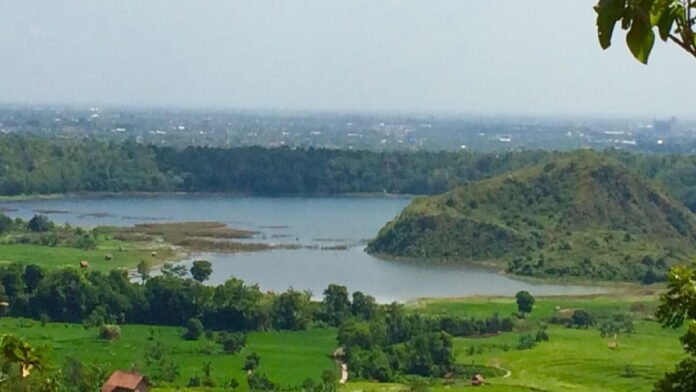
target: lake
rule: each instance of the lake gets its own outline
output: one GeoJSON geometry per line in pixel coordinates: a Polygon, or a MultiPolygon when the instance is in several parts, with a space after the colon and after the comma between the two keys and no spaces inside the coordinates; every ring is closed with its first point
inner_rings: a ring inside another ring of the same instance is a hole
{"type": "Polygon", "coordinates": [[[282,291],[291,288],[310,291],[318,297],[330,282],[345,285],[351,291],[359,290],[374,296],[381,302],[404,301],[419,297],[447,297],[477,295],[513,295],[520,290],[527,290],[536,295],[588,294],[603,291],[596,287],[528,283],[510,278],[491,271],[461,265],[390,261],[373,257],[364,252],[365,243],[388,221],[393,218],[410,202],[410,198],[394,197],[335,197],[317,198],[289,197],[164,196],[150,197],[80,198],[0,202],[0,208],[9,215],[28,219],[37,213],[47,214],[54,222],[85,226],[112,225],[130,226],[137,223],[179,221],[221,221],[232,227],[260,232],[250,241],[284,244],[314,245],[316,249],[282,249],[264,252],[195,255],[191,259],[204,258],[212,262],[214,271],[209,283],[221,283],[233,275],[249,283],[257,283],[262,290],[282,291]],[[335,245],[345,245],[347,250],[320,250],[335,245]]]}

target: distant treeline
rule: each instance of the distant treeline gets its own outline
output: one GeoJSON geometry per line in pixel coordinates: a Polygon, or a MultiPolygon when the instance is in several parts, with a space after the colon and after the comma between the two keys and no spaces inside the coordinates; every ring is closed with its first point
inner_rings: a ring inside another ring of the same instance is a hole
{"type": "MultiPolygon", "coordinates": [[[[132,143],[107,143],[92,141],[48,140],[6,135],[0,137],[0,195],[42,194],[80,192],[225,192],[249,195],[325,195],[351,193],[438,194],[467,182],[489,177],[508,171],[543,163],[568,153],[535,150],[497,153],[420,151],[414,152],[380,152],[360,151],[247,147],[230,149],[201,147],[179,149],[132,143]]],[[[615,151],[606,152],[639,173],[658,181],[675,197],[696,211],[696,155],[648,155],[615,151]]]]}

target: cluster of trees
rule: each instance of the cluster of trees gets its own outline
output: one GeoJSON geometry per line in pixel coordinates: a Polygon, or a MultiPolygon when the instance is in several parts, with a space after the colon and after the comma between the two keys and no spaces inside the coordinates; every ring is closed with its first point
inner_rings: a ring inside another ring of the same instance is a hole
{"type": "Polygon", "coordinates": [[[383,308],[371,318],[356,316],[339,325],[338,342],[343,347],[345,359],[354,378],[373,379],[381,381],[390,381],[403,374],[410,374],[428,377],[441,377],[447,374],[458,373],[453,357],[452,338],[456,337],[498,333],[512,330],[514,323],[509,317],[501,319],[497,315],[484,320],[455,317],[424,317],[418,314],[407,314],[401,305],[392,304],[383,308]]]}
{"type": "Polygon", "coordinates": [[[83,249],[92,249],[97,245],[96,235],[93,231],[84,229],[80,227],[73,227],[69,225],[61,226],[57,226],[45,216],[38,214],[32,217],[29,221],[25,221],[20,218],[13,219],[0,212],[0,243],[9,244],[33,244],[45,246],[62,246],[73,247],[83,249]]]}

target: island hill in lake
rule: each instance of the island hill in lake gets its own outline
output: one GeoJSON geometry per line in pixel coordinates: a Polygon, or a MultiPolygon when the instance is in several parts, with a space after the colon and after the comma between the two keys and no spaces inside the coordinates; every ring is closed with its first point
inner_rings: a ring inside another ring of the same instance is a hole
{"type": "Polygon", "coordinates": [[[582,151],[560,160],[463,185],[441,195],[416,199],[400,215],[385,226],[368,246],[368,251],[374,254],[431,260],[484,262],[506,267],[508,272],[520,275],[539,277],[576,277],[609,280],[641,281],[648,283],[663,280],[670,264],[686,262],[693,255],[696,236],[696,221],[690,212],[646,179],[634,173],[613,159],[590,151],[582,151]]]}

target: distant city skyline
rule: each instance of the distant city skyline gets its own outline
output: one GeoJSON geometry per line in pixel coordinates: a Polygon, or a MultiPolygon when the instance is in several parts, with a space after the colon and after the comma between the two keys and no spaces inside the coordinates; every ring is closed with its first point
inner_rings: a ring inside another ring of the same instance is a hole
{"type": "Polygon", "coordinates": [[[0,76],[0,103],[227,110],[364,113],[592,117],[693,118],[692,95],[696,87],[696,62],[674,45],[657,42],[648,67],[635,62],[623,43],[623,32],[617,31],[612,48],[603,52],[596,41],[594,1],[525,0],[521,1],[489,0],[485,2],[386,0],[205,1],[154,0],[146,2],[131,0],[42,2],[31,0],[0,3],[0,49],[3,53],[0,76]]]}

